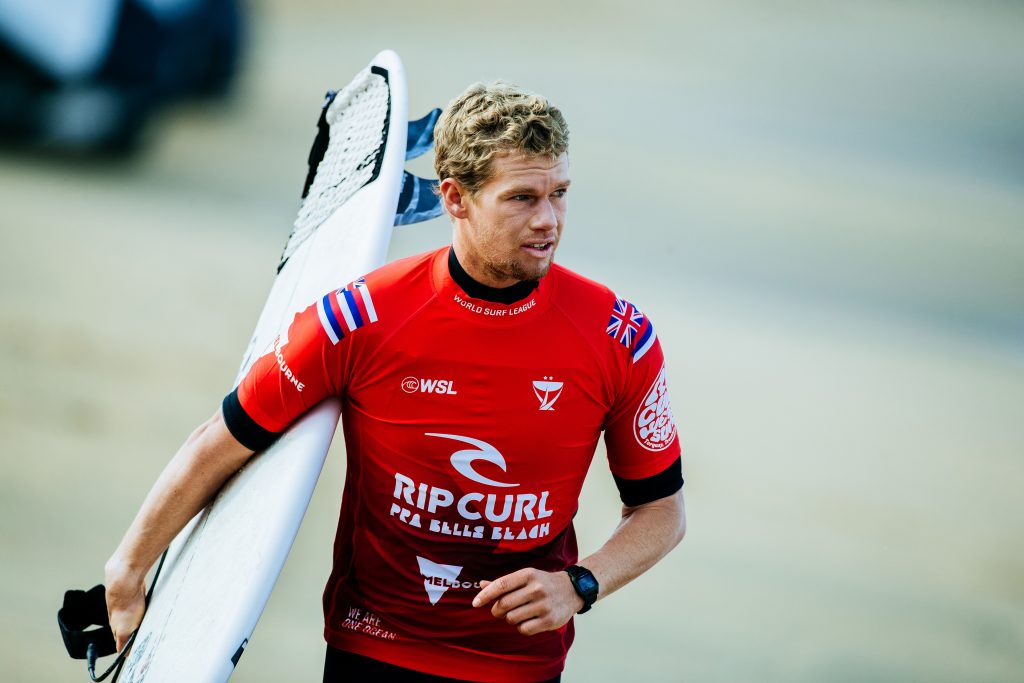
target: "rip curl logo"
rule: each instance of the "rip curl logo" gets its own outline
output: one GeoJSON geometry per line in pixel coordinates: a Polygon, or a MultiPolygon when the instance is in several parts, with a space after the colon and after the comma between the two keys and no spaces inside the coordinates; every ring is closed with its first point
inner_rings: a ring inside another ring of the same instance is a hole
{"type": "Polygon", "coordinates": [[[465,477],[477,483],[489,486],[500,487],[517,487],[518,483],[506,483],[493,480],[478,473],[472,466],[475,461],[482,460],[494,464],[503,471],[507,472],[506,461],[500,452],[493,446],[483,441],[464,436],[439,433],[425,433],[429,436],[449,439],[469,444],[476,447],[476,450],[467,449],[455,452],[451,455],[450,460],[455,470],[465,477]]]}
{"type": "Polygon", "coordinates": [[[553,411],[555,402],[557,401],[561,394],[564,384],[563,382],[552,381],[552,377],[546,376],[541,380],[536,380],[532,382],[535,395],[540,402],[539,410],[544,411],[553,411]]]}
{"type": "MultiPolygon", "coordinates": [[[[401,523],[432,533],[455,538],[498,541],[532,541],[550,536],[553,511],[549,506],[550,490],[509,492],[474,490],[462,481],[456,491],[425,481],[417,481],[400,472],[395,472],[395,487],[389,516],[401,523]]],[[[517,488],[520,484],[493,480],[477,471],[480,461],[486,461],[507,474],[507,465],[504,457],[495,447],[481,440],[455,434],[425,433],[429,436],[457,441],[474,447],[454,452],[450,457],[452,467],[464,478],[482,486],[507,490],[517,488]]]]}
{"type": "Polygon", "coordinates": [[[676,428],[667,390],[667,369],[664,365],[638,409],[634,422],[634,431],[635,437],[639,444],[649,451],[659,452],[670,446],[676,436],[676,428]]]}

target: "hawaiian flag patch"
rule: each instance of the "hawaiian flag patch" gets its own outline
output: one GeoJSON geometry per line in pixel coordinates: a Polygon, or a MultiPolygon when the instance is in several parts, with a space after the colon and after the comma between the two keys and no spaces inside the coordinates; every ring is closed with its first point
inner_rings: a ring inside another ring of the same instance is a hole
{"type": "Polygon", "coordinates": [[[654,344],[656,337],[653,326],[650,321],[639,308],[622,298],[616,298],[607,328],[606,333],[631,351],[633,363],[641,359],[654,344]]]}
{"type": "Polygon", "coordinates": [[[345,336],[345,330],[350,332],[378,320],[372,299],[364,278],[360,278],[343,288],[329,293],[316,303],[320,321],[332,344],[337,344],[345,336]]]}

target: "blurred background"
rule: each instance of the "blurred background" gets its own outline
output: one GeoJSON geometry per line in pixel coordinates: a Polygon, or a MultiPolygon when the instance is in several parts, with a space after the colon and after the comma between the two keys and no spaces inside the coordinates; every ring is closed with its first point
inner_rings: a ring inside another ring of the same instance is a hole
{"type": "MultiPolygon", "coordinates": [[[[562,107],[572,127],[573,198],[559,260],[637,302],[656,322],[668,357],[674,406],[683,440],[689,531],[683,544],[652,571],[580,618],[564,681],[1024,681],[1024,4],[1013,2],[758,2],[454,2],[182,2],[134,1],[135,29],[123,1],[24,3],[0,1],[0,128],[0,483],[0,658],[4,681],[86,681],[84,665],[65,656],[54,618],[65,588],[92,586],[165,461],[229,389],[294,219],[323,92],[343,85],[382,48],[394,48],[406,61],[412,118],[445,103],[472,81],[504,78],[548,95],[562,107]]],[[[320,594],[326,579],[344,472],[337,443],[285,570],[233,681],[320,681],[323,648],[320,594]]],[[[594,550],[615,526],[620,505],[602,453],[597,453],[577,519],[582,551],[594,550]]],[[[438,220],[397,230],[392,258],[446,244],[450,226],[438,220]]],[[[429,157],[412,168],[432,176],[429,157]]]]}

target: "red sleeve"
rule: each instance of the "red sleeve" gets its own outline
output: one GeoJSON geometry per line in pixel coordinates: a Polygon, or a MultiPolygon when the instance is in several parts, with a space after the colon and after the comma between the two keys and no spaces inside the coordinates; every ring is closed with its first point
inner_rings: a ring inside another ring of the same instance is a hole
{"type": "Polygon", "coordinates": [[[233,393],[236,398],[228,397],[225,402],[225,416],[229,428],[237,437],[253,426],[245,424],[247,418],[259,428],[274,435],[283,431],[296,419],[328,396],[340,394],[344,387],[343,371],[352,330],[346,328],[346,322],[339,307],[338,299],[346,294],[344,289],[328,294],[295,316],[287,331],[277,338],[269,352],[254,363],[233,393]],[[229,418],[229,401],[236,405],[229,418]]]}
{"type": "Polygon", "coordinates": [[[605,439],[611,471],[617,478],[635,480],[647,478],[662,473],[682,455],[667,388],[667,372],[663,351],[650,323],[647,319],[627,360],[625,386],[616,399],[605,425],[605,439]]]}

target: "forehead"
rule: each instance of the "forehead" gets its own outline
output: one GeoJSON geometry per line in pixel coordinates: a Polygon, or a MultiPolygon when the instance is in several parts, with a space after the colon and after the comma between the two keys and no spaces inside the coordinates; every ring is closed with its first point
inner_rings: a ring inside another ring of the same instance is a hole
{"type": "Polygon", "coordinates": [[[491,174],[485,186],[505,187],[510,185],[533,184],[561,184],[569,182],[569,172],[568,155],[564,152],[558,156],[540,155],[529,155],[518,152],[501,154],[491,161],[491,174]]]}

